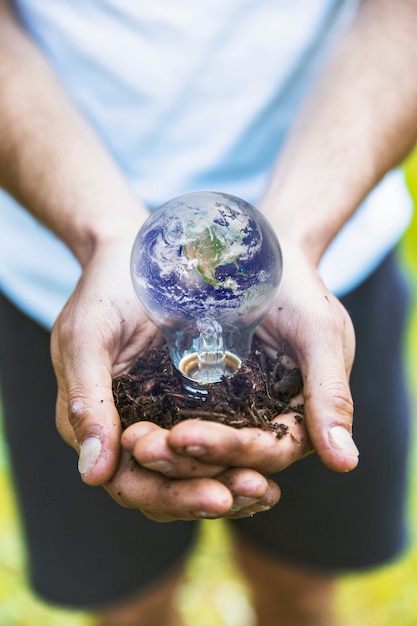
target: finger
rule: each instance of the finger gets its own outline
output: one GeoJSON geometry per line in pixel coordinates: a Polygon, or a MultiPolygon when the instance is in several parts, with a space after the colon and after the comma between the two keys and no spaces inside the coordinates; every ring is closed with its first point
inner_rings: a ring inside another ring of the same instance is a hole
{"type": "Polygon", "coordinates": [[[225,470],[225,466],[221,465],[203,463],[197,459],[178,454],[168,445],[169,431],[148,422],[140,422],[129,427],[122,436],[122,446],[129,451],[138,463],[143,467],[163,474],[172,478],[213,477],[225,470]]]}
{"type": "MultiPolygon", "coordinates": [[[[318,331],[314,339],[306,338],[303,353],[299,352],[297,356],[303,376],[305,413],[308,431],[313,445],[324,464],[336,471],[350,471],[356,467],[359,453],[352,436],[353,404],[349,384],[349,375],[353,359],[354,341],[354,333],[350,319],[345,315],[343,332],[331,323],[325,324],[321,323],[317,324],[318,331]]],[[[334,306],[342,306],[336,302],[334,306]]]]}
{"type": "Polygon", "coordinates": [[[312,263],[299,248],[285,245],[286,272],[284,272],[278,299],[257,331],[266,344],[277,349],[281,341],[287,341],[295,357],[302,374],[304,389],[306,423],[311,440],[322,461],[330,468],[337,471],[347,471],[353,469],[358,461],[358,453],[351,436],[353,407],[348,381],[353,360],[355,341],[352,323],[344,307],[326,288],[312,263]]]}
{"type": "Polygon", "coordinates": [[[122,462],[118,470],[106,487],[112,497],[120,504],[128,508],[139,509],[148,517],[156,521],[163,522],[178,520],[193,520],[205,518],[212,519],[225,516],[229,513],[233,503],[233,497],[229,489],[219,481],[209,478],[196,478],[180,480],[171,479],[160,474],[140,467],[137,463],[130,458],[122,462]]]}
{"type": "Polygon", "coordinates": [[[256,513],[266,511],[273,507],[279,501],[281,493],[277,484],[254,470],[246,469],[234,468],[227,470],[218,476],[216,479],[223,483],[230,491],[233,497],[233,504],[229,513],[229,517],[238,518],[251,516],[256,513]]]}
{"type": "Polygon", "coordinates": [[[302,420],[292,413],[277,416],[277,421],[285,426],[280,432],[289,430],[278,439],[277,432],[255,428],[247,428],[237,429],[218,423],[206,421],[190,420],[179,423],[168,433],[168,444],[179,454],[194,457],[205,463],[225,465],[232,467],[245,467],[254,469],[265,474],[276,473],[311,451],[311,445],[302,420]]]}
{"type": "Polygon", "coordinates": [[[76,340],[66,341],[65,333],[59,334],[56,329],[52,336],[52,354],[59,387],[56,419],[58,431],[67,442],[79,452],[79,471],[84,482],[91,485],[100,485],[108,481],[116,469],[118,463],[120,448],[120,419],[113,400],[111,370],[107,354],[103,351],[93,351],[76,340]],[[66,344],[63,352],[62,344],[66,344]]]}
{"type": "Polygon", "coordinates": [[[161,430],[161,428],[152,422],[146,421],[139,421],[126,428],[123,433],[121,441],[123,448],[132,453],[135,444],[137,440],[151,432],[153,432],[157,430],[161,430]]]}

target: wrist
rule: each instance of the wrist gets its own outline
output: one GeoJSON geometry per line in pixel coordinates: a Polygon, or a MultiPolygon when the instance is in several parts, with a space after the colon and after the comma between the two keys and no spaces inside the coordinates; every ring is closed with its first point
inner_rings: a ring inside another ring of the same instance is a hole
{"type": "Polygon", "coordinates": [[[262,211],[268,220],[275,232],[282,249],[287,249],[293,251],[293,253],[300,254],[313,266],[317,267],[326,249],[335,235],[337,231],[330,235],[326,225],[322,225],[319,223],[310,223],[301,216],[297,220],[295,211],[288,210],[288,217],[281,213],[268,212],[262,208],[262,211]]]}
{"type": "Polygon", "coordinates": [[[137,232],[149,214],[145,207],[131,198],[120,210],[116,206],[107,211],[103,206],[103,211],[96,210],[89,216],[88,211],[79,213],[80,218],[73,223],[72,227],[67,230],[68,234],[60,235],[79,261],[83,269],[87,263],[102,250],[116,246],[129,247],[130,250],[137,232]]]}
{"type": "Polygon", "coordinates": [[[356,209],[362,198],[359,193],[349,195],[340,192],[340,188],[330,182],[317,180],[315,186],[308,181],[304,189],[298,185],[290,182],[291,175],[286,185],[281,187],[277,180],[272,180],[270,185],[260,203],[259,208],[268,220],[275,232],[280,242],[286,242],[289,246],[299,249],[310,262],[317,266],[329,245],[356,209]]]}

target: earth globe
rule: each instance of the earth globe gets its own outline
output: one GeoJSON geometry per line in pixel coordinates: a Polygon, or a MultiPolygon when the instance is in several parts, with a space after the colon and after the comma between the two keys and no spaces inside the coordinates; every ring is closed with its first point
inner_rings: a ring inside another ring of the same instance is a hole
{"type": "Polygon", "coordinates": [[[189,390],[201,390],[235,373],[248,356],[254,331],[268,310],[277,293],[282,273],[282,255],[278,240],[272,228],[260,211],[242,199],[222,192],[200,191],[179,196],[165,203],[148,218],[136,236],[131,257],[131,275],[136,292],[145,311],[166,338],[172,362],[182,375],[189,390]]]}

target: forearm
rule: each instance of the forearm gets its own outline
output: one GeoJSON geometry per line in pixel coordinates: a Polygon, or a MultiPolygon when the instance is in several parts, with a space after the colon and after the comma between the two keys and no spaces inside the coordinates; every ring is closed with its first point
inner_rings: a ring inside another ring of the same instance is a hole
{"type": "Polygon", "coordinates": [[[415,142],[417,135],[417,79],[412,69],[417,63],[417,49],[415,38],[417,23],[417,3],[406,0],[395,2],[388,0],[365,0],[361,4],[357,17],[332,52],[307,101],[299,116],[273,172],[269,186],[261,203],[261,208],[267,215],[281,238],[300,247],[314,263],[318,262],[326,247],[369,192],[388,170],[400,163],[415,142]]]}
{"type": "Polygon", "coordinates": [[[5,2],[0,3],[0,184],[36,217],[61,238],[83,264],[89,259],[97,243],[114,239],[126,228],[135,228],[147,215],[145,208],[137,203],[118,168],[86,122],[66,95],[43,56],[20,28],[5,2]]]}

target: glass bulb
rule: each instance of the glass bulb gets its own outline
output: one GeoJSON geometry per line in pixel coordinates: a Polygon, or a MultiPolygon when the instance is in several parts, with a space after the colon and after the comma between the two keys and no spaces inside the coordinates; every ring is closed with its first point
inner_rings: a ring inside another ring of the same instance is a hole
{"type": "Polygon", "coordinates": [[[266,313],[278,289],[282,272],[282,256],[277,237],[265,218],[256,208],[239,198],[223,193],[205,191],[186,194],[170,200],[153,213],[142,226],[134,242],[131,260],[132,280],[139,299],[148,316],[163,333],[167,341],[171,360],[184,378],[187,388],[204,390],[207,386],[235,373],[249,354],[253,332],[266,313]]]}

